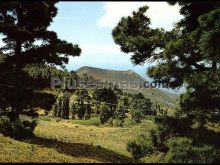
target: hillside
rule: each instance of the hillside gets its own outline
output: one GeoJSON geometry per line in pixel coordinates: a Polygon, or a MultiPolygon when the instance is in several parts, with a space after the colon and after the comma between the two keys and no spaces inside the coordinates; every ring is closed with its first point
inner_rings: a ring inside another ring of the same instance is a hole
{"type": "MultiPolygon", "coordinates": [[[[38,121],[38,125],[35,129],[34,133],[36,137],[31,139],[17,140],[4,136],[0,133],[0,144],[1,148],[0,153],[0,162],[14,162],[19,163],[23,162],[34,163],[47,163],[51,162],[62,163],[122,163],[129,163],[133,162],[130,153],[126,149],[126,145],[129,140],[134,139],[139,135],[141,131],[148,131],[153,128],[156,128],[152,121],[148,120],[145,121],[141,124],[135,125],[131,127],[121,128],[100,127],[92,126],[86,126],[72,123],[67,120],[62,120],[58,122],[53,118],[47,118],[47,121],[42,119],[38,121]],[[148,127],[144,127],[147,123],[148,127]]],[[[157,160],[158,156],[152,157],[147,157],[141,161],[147,162],[151,162],[157,160]]]]}
{"type": "MultiPolygon", "coordinates": [[[[135,72],[131,70],[125,71],[110,70],[106,69],[97,68],[85,66],[76,70],[77,74],[80,75],[86,74],[91,76],[97,79],[104,81],[111,81],[109,82],[117,81],[115,82],[124,81],[130,81],[130,82],[134,81],[138,81],[140,85],[142,85],[147,81],[135,72]]],[[[157,102],[164,107],[174,109],[177,103],[178,95],[167,92],[156,88],[130,88],[128,89],[124,89],[125,92],[132,93],[143,93],[144,96],[150,99],[154,102],[157,102]]]]}
{"type": "Polygon", "coordinates": [[[146,81],[146,80],[139,75],[133,71],[132,70],[124,71],[111,70],[98,68],[91,67],[85,66],[86,67],[79,68],[76,72],[80,75],[86,74],[91,76],[97,79],[109,81],[139,81],[143,83],[146,81]]]}

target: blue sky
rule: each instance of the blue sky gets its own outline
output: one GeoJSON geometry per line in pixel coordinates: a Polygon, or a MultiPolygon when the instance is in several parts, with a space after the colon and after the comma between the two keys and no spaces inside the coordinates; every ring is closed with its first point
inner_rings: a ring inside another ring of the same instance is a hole
{"type": "MultiPolygon", "coordinates": [[[[79,68],[83,66],[90,66],[103,68],[108,69],[128,70],[129,69],[134,68],[133,64],[130,61],[130,56],[120,52],[120,47],[114,44],[111,33],[113,28],[100,27],[97,23],[101,17],[106,13],[103,8],[105,4],[104,2],[59,2],[57,6],[58,8],[58,14],[55,18],[49,29],[56,31],[59,37],[73,43],[77,43],[82,49],[82,54],[78,57],[71,58],[67,67],[68,70],[74,70],[79,68]]],[[[141,68],[139,67],[135,67],[135,69],[141,68]]]]}
{"type": "Polygon", "coordinates": [[[120,47],[114,43],[111,33],[113,29],[122,16],[126,16],[131,15],[132,11],[136,10],[140,7],[144,5],[148,5],[150,10],[146,13],[151,19],[152,24],[151,26],[155,28],[158,27],[162,27],[168,30],[172,28],[174,23],[180,19],[179,8],[178,6],[173,7],[169,6],[166,2],[59,2],[57,5],[58,9],[58,13],[53,22],[49,28],[50,30],[54,30],[58,34],[59,38],[66,40],[69,42],[79,44],[82,50],[81,56],[77,57],[70,58],[69,63],[66,67],[69,70],[75,70],[81,67],[85,66],[89,66],[115,70],[133,70],[142,76],[146,79],[149,80],[146,74],[147,69],[152,63],[147,63],[143,66],[135,66],[131,63],[130,59],[130,55],[124,53],[120,51],[120,47]]]}
{"type": "MultiPolygon", "coordinates": [[[[151,20],[151,27],[154,28],[161,27],[170,30],[176,22],[182,18],[179,12],[179,6],[170,6],[165,2],[96,2],[74,2],[62,2],[57,3],[58,13],[49,29],[55,31],[60,39],[65,40],[74,44],[78,44],[82,50],[80,57],[70,57],[68,65],[65,66],[69,70],[75,70],[84,66],[88,66],[116,70],[133,70],[146,79],[149,80],[146,74],[147,68],[154,64],[150,63],[147,63],[143,66],[134,66],[130,60],[130,55],[124,53],[120,51],[120,47],[114,43],[111,33],[113,28],[117,25],[121,17],[131,15],[133,11],[144,5],[148,5],[149,8],[146,14],[151,20]]],[[[0,39],[0,46],[2,43],[0,39]]]]}

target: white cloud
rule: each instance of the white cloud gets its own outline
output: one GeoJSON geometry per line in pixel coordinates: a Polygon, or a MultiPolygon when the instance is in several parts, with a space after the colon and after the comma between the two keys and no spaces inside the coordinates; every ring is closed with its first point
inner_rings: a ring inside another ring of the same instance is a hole
{"type": "Polygon", "coordinates": [[[88,44],[81,44],[80,46],[82,50],[82,54],[95,54],[108,55],[117,54],[121,53],[120,48],[118,45],[107,44],[99,43],[90,43],[88,44]]]}
{"type": "Polygon", "coordinates": [[[97,24],[99,27],[114,28],[117,24],[120,21],[121,17],[131,15],[133,11],[137,11],[139,7],[146,5],[150,6],[146,14],[150,18],[152,23],[151,26],[153,28],[158,27],[162,27],[168,30],[172,29],[174,23],[182,18],[182,17],[179,13],[179,6],[175,5],[176,6],[171,6],[166,2],[105,2],[105,4],[103,8],[104,12],[105,12],[103,16],[99,18],[97,24]]]}

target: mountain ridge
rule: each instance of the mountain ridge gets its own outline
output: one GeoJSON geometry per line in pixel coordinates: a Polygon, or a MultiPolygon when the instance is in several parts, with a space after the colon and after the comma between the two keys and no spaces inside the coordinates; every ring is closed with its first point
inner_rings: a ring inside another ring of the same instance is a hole
{"type": "Polygon", "coordinates": [[[145,88],[144,89],[143,84],[148,81],[141,76],[139,74],[132,70],[125,70],[125,71],[106,69],[88,66],[84,66],[74,71],[79,75],[81,75],[86,74],[100,80],[113,82],[114,81],[138,81],[142,86],[142,88],[132,89],[133,88],[126,89],[122,89],[126,92],[135,94],[136,93],[140,93],[140,92],[146,97],[150,99],[154,102],[158,103],[164,107],[173,109],[176,107],[177,103],[178,95],[162,90],[158,88],[145,88]]]}
{"type": "MultiPolygon", "coordinates": [[[[138,79],[144,82],[146,82],[146,80],[138,74],[132,70],[128,70],[124,71],[116,70],[107,69],[92,67],[88,66],[84,66],[80,68],[75,71],[80,74],[81,74],[81,75],[85,73],[85,74],[89,74],[88,73],[92,76],[93,73],[96,76],[94,77],[97,78],[101,76],[102,76],[101,79],[103,79],[103,76],[104,75],[97,75],[100,74],[107,74],[105,73],[112,74],[118,74],[123,77],[121,77],[118,79],[122,81],[129,80],[127,79],[131,80],[137,80],[133,78],[130,77],[132,76],[130,76],[129,77],[129,78],[125,78],[124,78],[122,74],[126,74],[125,76],[131,75],[135,76],[138,79]],[[92,72],[96,72],[94,73],[92,72]],[[131,78],[131,79],[128,79],[130,78],[131,78]]],[[[112,81],[113,79],[112,77],[108,78],[107,76],[104,76],[105,79],[108,80],[112,81]]],[[[115,82],[116,80],[117,82],[117,77],[114,77],[115,82]]]]}

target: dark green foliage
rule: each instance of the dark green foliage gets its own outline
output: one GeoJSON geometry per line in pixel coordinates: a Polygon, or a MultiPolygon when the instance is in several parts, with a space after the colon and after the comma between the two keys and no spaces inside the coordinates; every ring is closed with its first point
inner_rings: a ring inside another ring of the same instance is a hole
{"type": "Polygon", "coordinates": [[[90,104],[85,104],[85,109],[86,109],[84,117],[85,119],[89,119],[91,116],[92,111],[91,106],[90,104]]]}
{"type": "Polygon", "coordinates": [[[159,151],[166,153],[168,148],[166,144],[166,141],[170,138],[171,138],[175,136],[184,136],[190,132],[191,130],[192,121],[191,121],[187,118],[182,117],[176,118],[178,117],[161,116],[157,116],[156,118],[155,116],[155,121],[158,126],[156,130],[152,130],[150,133],[151,139],[152,140],[154,145],[157,149],[159,151]]]}
{"type": "Polygon", "coordinates": [[[134,160],[137,160],[145,156],[152,154],[154,151],[154,146],[151,140],[147,137],[143,135],[138,138],[139,139],[133,140],[128,142],[127,146],[127,150],[131,153],[134,160]]]}
{"type": "MultiPolygon", "coordinates": [[[[202,137],[201,132],[197,132],[191,128],[193,122],[200,124],[199,130],[203,128],[207,122],[214,122],[220,111],[220,88],[219,84],[220,78],[219,38],[220,34],[219,28],[220,24],[219,20],[220,10],[220,2],[170,2],[170,4],[178,3],[180,6],[180,13],[184,16],[171,31],[166,31],[162,29],[152,29],[150,26],[150,20],[145,14],[149,7],[141,7],[137,12],[133,12],[133,16],[123,17],[114,29],[112,33],[116,44],[120,45],[123,52],[132,54],[131,60],[135,64],[142,64],[149,60],[154,60],[161,61],[155,66],[151,67],[148,71],[148,75],[158,82],[169,83],[169,87],[174,88],[185,85],[186,89],[186,93],[181,95],[180,100],[180,109],[181,113],[175,117],[164,116],[155,118],[155,121],[158,125],[158,129],[151,131],[150,139],[156,151],[160,151],[167,154],[168,162],[177,163],[182,162],[193,163],[199,163],[216,162],[219,157],[216,150],[211,146],[204,146],[204,139],[196,146],[192,146],[197,142],[182,138],[184,136],[202,137]],[[181,136],[171,142],[167,142],[169,138],[181,136]]],[[[132,145],[139,158],[145,155],[141,146],[132,145]]],[[[157,106],[156,109],[162,109],[157,106]]]]}
{"type": "Polygon", "coordinates": [[[141,93],[137,93],[139,94],[135,94],[131,97],[133,97],[133,99],[145,99],[145,96],[141,93]]]}
{"type": "Polygon", "coordinates": [[[43,63],[47,62],[49,63],[53,63],[57,65],[62,65],[63,63],[67,63],[68,59],[67,55],[79,55],[80,51],[77,45],[73,45],[57,38],[57,36],[55,32],[47,30],[50,24],[57,13],[57,9],[54,5],[58,2],[37,2],[31,3],[19,2],[9,3],[1,2],[0,7],[1,20],[0,33],[5,35],[3,42],[8,45],[2,48],[4,51],[9,50],[11,55],[14,56],[7,57],[6,61],[14,63],[15,61],[16,63],[20,62],[28,64],[33,63],[43,63]],[[36,47],[33,43],[37,40],[40,41],[44,41],[40,46],[36,47]],[[58,54],[60,53],[66,55],[65,57],[59,57],[58,54]],[[20,51],[22,46],[26,51],[20,51]],[[15,50],[13,55],[12,50],[15,50]]]}
{"type": "Polygon", "coordinates": [[[219,7],[220,3],[218,2],[206,1],[188,2],[174,2],[169,1],[170,5],[173,5],[177,3],[179,4],[181,8],[180,9],[180,14],[184,16],[178,24],[179,27],[183,27],[184,33],[186,30],[186,32],[195,30],[198,26],[198,19],[202,14],[207,13],[212,10],[219,7]]]}
{"type": "Polygon", "coordinates": [[[98,101],[103,102],[111,103],[110,107],[115,108],[117,103],[117,96],[113,89],[111,88],[103,88],[101,89],[97,89],[94,91],[93,98],[98,101]]]}
{"type": "Polygon", "coordinates": [[[164,43],[161,37],[163,36],[163,30],[157,29],[153,29],[149,28],[150,23],[150,19],[148,17],[144,16],[144,13],[148,10],[148,6],[145,6],[140,8],[137,12],[133,12],[133,16],[123,17],[115,28],[112,32],[115,43],[121,46],[121,50],[126,53],[131,53],[133,54],[131,58],[132,62],[136,64],[138,64],[142,63],[148,58],[149,58],[152,53],[155,53],[155,56],[160,56],[160,53],[156,53],[155,51],[157,47],[161,47],[165,44],[164,43]],[[154,47],[152,47],[152,44],[154,44],[154,47]]]}
{"type": "Polygon", "coordinates": [[[53,113],[55,117],[59,117],[63,119],[69,119],[70,106],[69,105],[69,94],[66,92],[62,93],[58,96],[56,103],[54,105],[53,113]]]}
{"type": "Polygon", "coordinates": [[[181,117],[178,117],[174,116],[176,117],[171,116],[173,117],[167,116],[158,116],[156,117],[155,118],[155,122],[160,126],[165,128],[165,127],[174,133],[178,134],[179,135],[183,135],[190,131],[191,130],[192,120],[188,119],[190,118],[179,116],[181,117]]]}
{"type": "MultiPolygon", "coordinates": [[[[142,141],[146,140],[147,142],[148,140],[151,145],[152,151],[153,152],[151,153],[160,151],[158,152],[166,153],[169,151],[170,147],[170,146],[167,145],[167,142],[170,138],[175,137],[184,136],[192,131],[190,125],[191,127],[192,123],[188,118],[181,117],[177,118],[178,117],[160,116],[156,116],[155,119],[156,125],[157,123],[157,128],[153,130],[150,131],[150,135],[146,135],[145,132],[143,135],[139,136],[138,135],[138,139],[142,139],[142,141]]],[[[141,158],[147,155],[145,152],[144,148],[148,149],[148,147],[144,145],[142,147],[142,143],[139,143],[139,148],[144,147],[140,150],[135,152],[137,152],[140,156],[139,158],[141,158]]]]}
{"type": "Polygon", "coordinates": [[[23,70],[26,72],[29,77],[29,79],[26,83],[25,85],[30,88],[40,89],[47,88],[55,88],[59,90],[71,91],[72,93],[74,90],[75,89],[70,89],[66,87],[71,87],[75,84],[71,82],[78,79],[78,76],[73,72],[68,72],[65,68],[64,70],[58,69],[54,65],[50,66],[43,64],[29,64],[25,66],[23,70]],[[64,80],[60,85],[56,85],[52,86],[52,78],[55,77],[56,77],[60,79],[60,80],[64,80]]]}
{"type": "Polygon", "coordinates": [[[86,109],[85,110],[85,105],[82,100],[80,100],[77,105],[78,105],[77,108],[77,114],[79,119],[83,119],[85,115],[86,109]]]}
{"type": "Polygon", "coordinates": [[[140,122],[143,118],[144,119],[145,116],[150,115],[152,114],[152,110],[151,108],[152,104],[150,100],[145,98],[146,99],[134,99],[131,105],[131,113],[132,117],[136,122],[140,122]]]}
{"type": "Polygon", "coordinates": [[[123,100],[120,100],[118,104],[116,109],[115,114],[116,119],[118,119],[119,120],[117,124],[118,126],[122,126],[126,117],[125,110],[126,106],[124,104],[123,100]]]}
{"type": "MultiPolygon", "coordinates": [[[[3,61],[1,57],[0,70],[1,70],[0,77],[1,81],[0,88],[0,107],[3,109],[10,107],[12,108],[10,117],[9,115],[11,124],[18,124],[16,128],[20,131],[23,126],[19,121],[19,113],[25,113],[32,116],[32,111],[37,105],[28,103],[28,100],[34,96],[36,89],[40,89],[42,87],[48,86],[48,78],[55,68],[50,68],[52,72],[42,72],[36,68],[46,68],[49,66],[60,65],[61,67],[68,62],[68,56],[78,56],[81,51],[78,45],[74,45],[58,38],[56,33],[47,29],[50,25],[57,13],[57,9],[55,5],[58,2],[44,2],[46,1],[30,3],[17,1],[15,2],[0,2],[0,34],[4,36],[2,40],[5,45],[0,48],[1,56],[4,54],[3,61]],[[40,43],[37,46],[36,42],[40,43]],[[44,80],[45,76],[46,73],[46,80],[44,80]],[[29,108],[31,111],[27,112],[29,108]]],[[[60,114],[60,111],[55,112],[60,114]]],[[[48,104],[50,107],[51,103],[48,104]]]]}
{"type": "Polygon", "coordinates": [[[69,94],[65,92],[62,98],[62,107],[61,118],[65,119],[69,119],[69,94]]]}
{"type": "Polygon", "coordinates": [[[91,106],[90,102],[91,104],[92,99],[89,94],[88,91],[89,90],[83,89],[78,89],[76,92],[77,97],[78,95],[78,99],[76,105],[76,113],[78,113],[79,120],[80,119],[84,119],[82,118],[89,119],[91,116],[92,110],[91,106]]]}
{"type": "Polygon", "coordinates": [[[100,116],[99,114],[101,123],[102,124],[106,123],[112,116],[113,116],[112,111],[109,106],[104,103],[101,103],[100,110],[99,109],[100,112],[100,116]]]}
{"type": "Polygon", "coordinates": [[[70,105],[70,112],[73,120],[74,118],[75,120],[75,116],[77,113],[77,107],[76,103],[72,102],[70,105]]]}
{"type": "Polygon", "coordinates": [[[129,110],[131,105],[132,99],[132,97],[131,96],[127,96],[124,94],[118,99],[121,99],[117,102],[123,101],[122,102],[125,109],[125,112],[128,113],[128,108],[129,110]]]}
{"type": "Polygon", "coordinates": [[[2,133],[6,133],[10,128],[10,119],[6,116],[1,116],[0,119],[0,124],[1,128],[0,126],[0,132],[2,133]]]}
{"type": "Polygon", "coordinates": [[[167,144],[170,149],[169,150],[165,158],[168,163],[216,163],[219,161],[220,151],[220,150],[216,150],[213,146],[205,145],[200,147],[196,146],[193,146],[192,140],[187,138],[179,137],[177,138],[173,138],[168,140],[167,144]]]}
{"type": "Polygon", "coordinates": [[[54,108],[53,111],[54,109],[53,114],[55,117],[61,117],[62,107],[62,98],[63,97],[59,96],[58,97],[55,104],[54,103],[54,108]]]}
{"type": "Polygon", "coordinates": [[[57,106],[58,104],[57,109],[57,113],[56,117],[61,117],[62,109],[62,97],[58,97],[57,102],[57,106]]]}
{"type": "Polygon", "coordinates": [[[33,132],[36,125],[36,120],[34,120],[31,118],[24,115],[19,116],[19,117],[12,121],[9,120],[11,119],[6,116],[1,116],[0,119],[0,132],[4,134],[5,135],[14,137],[18,139],[25,138],[33,137],[34,136],[33,132]]]}
{"type": "MultiPolygon", "coordinates": [[[[206,114],[208,114],[210,118],[215,110],[219,112],[220,104],[219,106],[220,99],[219,94],[220,88],[219,83],[219,65],[220,61],[219,54],[219,12],[220,2],[178,2],[181,8],[180,13],[185,17],[170,31],[166,31],[162,29],[154,29],[150,28],[150,19],[145,14],[149,7],[141,7],[137,12],[133,12],[133,16],[123,17],[115,28],[112,33],[116,44],[120,45],[123,52],[132,54],[131,61],[137,65],[143,63],[147,60],[156,60],[161,61],[158,65],[151,67],[148,71],[148,75],[158,82],[168,83],[171,88],[181,87],[184,83],[186,86],[189,97],[182,100],[181,109],[193,117],[190,113],[193,111],[201,114],[205,112],[204,118],[207,118],[206,114]]],[[[206,121],[202,123],[204,125],[206,121]]]]}

